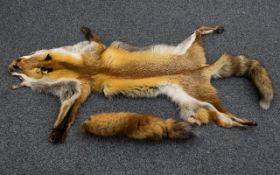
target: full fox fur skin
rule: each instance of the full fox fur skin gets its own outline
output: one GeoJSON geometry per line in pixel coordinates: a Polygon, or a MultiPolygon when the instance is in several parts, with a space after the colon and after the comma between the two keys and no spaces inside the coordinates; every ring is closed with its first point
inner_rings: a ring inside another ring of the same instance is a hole
{"type": "Polygon", "coordinates": [[[30,87],[35,90],[41,91],[53,94],[60,97],[61,103],[60,111],[54,124],[50,137],[50,141],[54,143],[61,142],[65,139],[66,132],[73,122],[79,107],[87,98],[92,91],[103,93],[108,97],[120,94],[132,97],[156,97],[160,95],[164,95],[168,97],[179,106],[182,118],[190,123],[199,125],[208,123],[212,121],[225,128],[240,127],[257,124],[244,118],[240,118],[227,111],[222,105],[217,95],[217,91],[211,84],[211,78],[223,78],[233,76],[242,76],[250,78],[258,89],[260,94],[260,106],[264,109],[269,109],[273,96],[273,89],[271,80],[265,68],[257,61],[241,55],[237,56],[226,54],[222,55],[213,65],[206,64],[206,59],[202,39],[202,35],[212,33],[221,33],[224,27],[218,26],[210,27],[204,26],[199,28],[189,37],[177,45],[168,45],[162,44],[143,47],[137,47],[117,41],[114,42],[108,47],[101,43],[97,35],[88,28],[82,26],[82,31],[88,40],[71,46],[67,46],[53,49],[37,51],[30,55],[24,56],[13,60],[9,67],[10,72],[14,75],[19,77],[24,81],[20,84],[13,87],[18,88],[24,86],[30,87]],[[23,73],[16,72],[16,69],[20,69],[23,73]]]}

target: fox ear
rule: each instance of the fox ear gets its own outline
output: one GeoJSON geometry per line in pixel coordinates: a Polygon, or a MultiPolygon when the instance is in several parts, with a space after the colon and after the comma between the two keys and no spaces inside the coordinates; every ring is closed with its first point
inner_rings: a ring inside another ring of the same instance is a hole
{"type": "Polygon", "coordinates": [[[52,59],[49,53],[44,60],[47,61],[51,60],[52,59]]]}

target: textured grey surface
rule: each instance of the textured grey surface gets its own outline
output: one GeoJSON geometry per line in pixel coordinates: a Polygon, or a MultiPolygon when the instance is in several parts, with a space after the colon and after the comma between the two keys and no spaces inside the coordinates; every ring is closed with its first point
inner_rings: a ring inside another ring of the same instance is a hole
{"type": "Polygon", "coordinates": [[[60,1],[10,1],[0,0],[0,71],[1,75],[0,92],[1,105],[0,116],[0,174],[127,174],[152,174],[156,173],[171,174],[279,174],[280,166],[280,132],[279,128],[280,120],[279,114],[280,104],[279,98],[280,34],[280,4],[278,0],[264,1],[259,0],[213,1],[191,1],[187,0],[157,1],[88,1],[84,0],[60,1]],[[146,141],[142,142],[112,138],[108,139],[85,136],[79,132],[79,124],[92,114],[100,112],[117,111],[132,111],[150,113],[154,113],[164,117],[170,116],[179,117],[175,106],[164,98],[150,99],[130,99],[123,97],[118,97],[112,100],[106,99],[103,95],[94,93],[80,110],[76,121],[69,133],[65,144],[53,145],[48,142],[47,138],[58,111],[59,103],[56,98],[32,92],[30,89],[10,90],[10,86],[19,81],[10,76],[6,70],[11,58],[26,54],[38,49],[55,47],[72,44],[84,40],[79,31],[79,27],[85,25],[95,29],[106,44],[116,40],[121,40],[132,44],[143,45],[161,42],[166,43],[176,43],[182,40],[187,36],[198,26],[208,24],[223,24],[226,30],[223,34],[204,37],[207,57],[211,63],[226,51],[235,54],[246,54],[261,61],[269,71],[274,83],[276,96],[271,108],[267,111],[262,111],[258,105],[258,96],[256,90],[248,80],[240,78],[233,78],[214,81],[224,104],[231,111],[239,116],[245,116],[252,120],[258,122],[259,126],[247,130],[235,129],[224,129],[212,124],[194,129],[199,137],[185,141],[164,141],[158,142],[146,141]]]}

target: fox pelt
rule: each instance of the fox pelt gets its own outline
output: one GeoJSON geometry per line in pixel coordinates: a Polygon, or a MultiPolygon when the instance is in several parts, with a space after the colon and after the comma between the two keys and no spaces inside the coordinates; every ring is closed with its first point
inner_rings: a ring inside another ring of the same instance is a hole
{"type": "Polygon", "coordinates": [[[97,114],[84,122],[81,127],[82,131],[102,136],[125,136],[136,139],[160,139],[165,137],[170,138],[186,138],[190,135],[191,130],[188,124],[195,124],[199,125],[213,122],[224,128],[255,126],[257,123],[236,116],[225,109],[220,102],[216,88],[211,85],[211,79],[235,76],[250,78],[259,91],[261,108],[266,109],[270,107],[274,94],[271,80],[265,68],[259,61],[241,55],[223,54],[214,64],[207,64],[202,39],[203,35],[214,33],[222,33],[225,29],[221,26],[202,26],[197,29],[187,38],[177,45],[158,44],[144,47],[136,47],[116,40],[108,47],[103,44],[95,32],[86,27],[82,27],[81,30],[87,40],[71,46],[65,46],[57,48],[36,51],[31,54],[14,59],[8,68],[11,74],[20,78],[23,82],[13,86],[14,89],[22,87],[29,87],[34,90],[51,94],[59,97],[61,102],[60,110],[51,132],[49,139],[51,143],[60,143],[64,141],[67,132],[74,121],[80,105],[85,101],[92,91],[103,93],[107,97],[112,97],[119,94],[131,97],[156,97],[160,95],[167,96],[170,100],[178,105],[183,123],[173,119],[163,120],[156,116],[125,112],[97,114]]]}

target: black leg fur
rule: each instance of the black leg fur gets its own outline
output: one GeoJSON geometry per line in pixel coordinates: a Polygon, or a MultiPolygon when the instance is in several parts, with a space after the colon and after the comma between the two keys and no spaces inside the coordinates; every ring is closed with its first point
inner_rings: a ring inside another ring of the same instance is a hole
{"type": "Polygon", "coordinates": [[[49,141],[54,144],[63,143],[65,140],[67,132],[68,125],[70,117],[70,112],[71,114],[72,107],[71,107],[62,121],[59,125],[58,127],[52,129],[51,133],[49,137],[49,141]]]}
{"type": "Polygon", "coordinates": [[[91,30],[90,29],[90,28],[83,26],[82,26],[80,30],[82,30],[80,31],[84,34],[85,38],[89,41],[91,41],[95,38],[94,37],[91,30]]]}
{"type": "Polygon", "coordinates": [[[224,32],[224,27],[222,26],[218,26],[216,30],[214,32],[218,34],[220,34],[224,32]]]}

